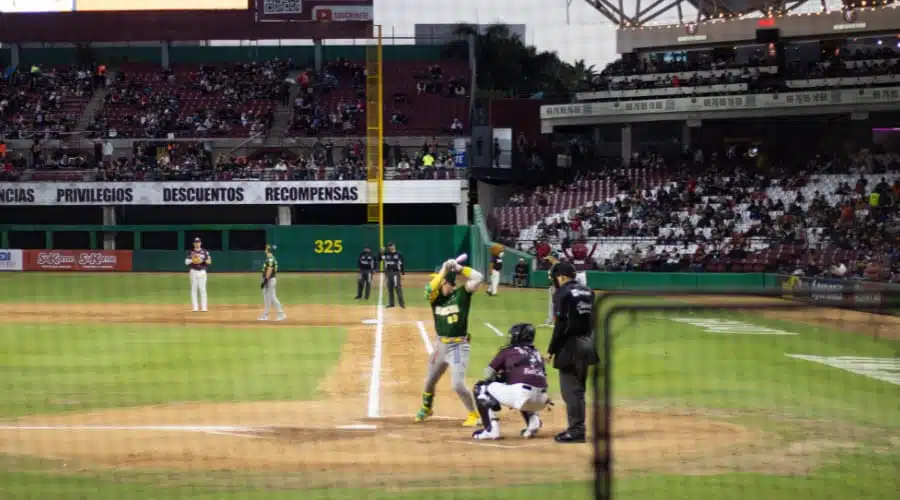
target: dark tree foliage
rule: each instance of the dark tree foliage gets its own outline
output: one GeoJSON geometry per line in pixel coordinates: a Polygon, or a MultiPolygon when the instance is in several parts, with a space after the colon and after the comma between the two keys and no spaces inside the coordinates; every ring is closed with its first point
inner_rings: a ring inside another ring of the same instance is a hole
{"type": "Polygon", "coordinates": [[[459,24],[454,33],[461,38],[447,45],[444,53],[445,57],[468,59],[467,39],[472,34],[475,39],[475,53],[477,65],[477,85],[480,91],[489,92],[496,97],[524,97],[542,92],[547,99],[568,98],[572,92],[584,89],[594,74],[594,66],[587,66],[582,59],[570,64],[560,59],[556,52],[540,51],[535,47],[527,44],[518,36],[510,32],[508,26],[501,24],[490,25],[481,34],[475,25],[459,24]]]}

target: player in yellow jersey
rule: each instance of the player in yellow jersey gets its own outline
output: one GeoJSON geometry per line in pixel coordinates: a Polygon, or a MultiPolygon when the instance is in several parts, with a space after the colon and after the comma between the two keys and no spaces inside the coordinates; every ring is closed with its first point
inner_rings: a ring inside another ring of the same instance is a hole
{"type": "Polygon", "coordinates": [[[432,309],[434,320],[434,326],[438,341],[434,353],[430,359],[422,398],[424,403],[414,419],[419,423],[433,414],[434,392],[437,382],[450,367],[452,388],[461,399],[468,413],[467,418],[462,425],[466,427],[473,427],[478,425],[480,421],[473,395],[464,380],[470,356],[470,335],[467,330],[472,297],[483,282],[483,274],[469,267],[463,266],[451,259],[444,263],[437,274],[433,274],[426,288],[426,298],[432,309]],[[461,286],[456,285],[456,273],[466,278],[466,282],[461,286]]]}

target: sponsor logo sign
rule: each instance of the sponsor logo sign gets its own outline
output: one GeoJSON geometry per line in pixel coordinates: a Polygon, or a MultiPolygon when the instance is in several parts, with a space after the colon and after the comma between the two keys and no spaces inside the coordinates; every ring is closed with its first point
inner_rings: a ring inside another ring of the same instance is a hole
{"type": "Polygon", "coordinates": [[[14,249],[0,249],[0,272],[7,271],[23,271],[23,257],[22,250],[14,249]]]}
{"type": "Polygon", "coordinates": [[[344,6],[338,6],[316,7],[313,10],[314,19],[318,21],[353,22],[372,22],[374,15],[372,6],[360,5],[353,6],[348,5],[344,6]]]}
{"type": "MultiPolygon", "coordinates": [[[[224,182],[48,182],[6,183],[0,188],[0,205],[77,205],[81,206],[178,205],[256,205],[327,204],[367,204],[367,183],[363,181],[310,182],[306,181],[269,182],[257,181],[228,181],[224,182]]],[[[385,183],[384,203],[462,203],[461,180],[447,181],[393,181],[385,183]]]]}
{"type": "Polygon", "coordinates": [[[132,271],[132,252],[125,250],[25,250],[24,271],[83,271],[87,272],[102,271],[132,271]]]}

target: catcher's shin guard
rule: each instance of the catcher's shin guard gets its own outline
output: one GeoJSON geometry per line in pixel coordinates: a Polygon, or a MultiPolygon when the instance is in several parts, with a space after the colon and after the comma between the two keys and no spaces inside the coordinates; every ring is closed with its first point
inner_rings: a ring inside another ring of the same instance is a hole
{"type": "Polygon", "coordinates": [[[481,381],[476,383],[473,389],[477,410],[483,425],[486,430],[490,431],[495,417],[492,412],[501,410],[501,404],[487,391],[487,383],[481,381]]]}

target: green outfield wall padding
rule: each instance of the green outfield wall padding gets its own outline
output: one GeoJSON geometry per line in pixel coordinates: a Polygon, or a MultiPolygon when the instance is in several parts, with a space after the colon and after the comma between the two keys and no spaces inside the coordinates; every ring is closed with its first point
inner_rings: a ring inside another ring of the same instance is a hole
{"type": "MultiPolygon", "coordinates": [[[[278,257],[281,268],[287,271],[349,271],[357,269],[357,256],[367,246],[375,252],[379,250],[378,225],[359,226],[278,226],[271,230],[271,242],[278,246],[278,257]]],[[[384,230],[385,243],[394,242],[399,252],[403,254],[407,271],[417,272],[432,271],[444,261],[465,252],[469,252],[470,238],[468,226],[386,226],[384,230]]]]}
{"type": "MultiPolygon", "coordinates": [[[[135,250],[133,254],[133,272],[181,272],[187,269],[184,263],[186,252],[174,250],[135,250]]],[[[220,251],[212,253],[213,263],[209,272],[251,272],[261,270],[264,255],[262,251],[220,251]]]]}
{"type": "MultiPolygon", "coordinates": [[[[474,223],[470,228],[471,242],[471,253],[469,265],[475,269],[485,274],[486,280],[489,275],[490,249],[494,243],[490,238],[481,206],[476,205],[473,207],[474,223]]],[[[516,265],[521,258],[528,264],[528,269],[532,269],[535,256],[510,248],[504,248],[503,267],[501,274],[501,284],[513,284],[514,270],[516,265]]]]}
{"type": "MultiPolygon", "coordinates": [[[[654,290],[677,289],[692,289],[753,290],[760,290],[775,286],[775,280],[770,276],[763,273],[676,273],[654,272],[611,272],[589,271],[587,274],[589,286],[594,289],[603,290],[654,290]]],[[[536,271],[531,274],[530,286],[543,287],[549,286],[549,279],[546,271],[536,271]]]]}
{"type": "MultiPolygon", "coordinates": [[[[357,269],[357,257],[366,246],[376,253],[379,249],[378,227],[374,225],[360,226],[275,226],[268,229],[269,242],[277,245],[276,253],[281,271],[291,272],[312,271],[353,271],[357,269]]],[[[393,241],[404,257],[407,270],[413,272],[431,271],[443,261],[469,251],[469,226],[385,226],[385,241],[393,241]]],[[[185,252],[174,250],[135,250],[133,261],[134,271],[184,271],[185,252]]],[[[213,251],[213,272],[245,272],[258,270],[263,255],[261,251],[213,251]]]]}

